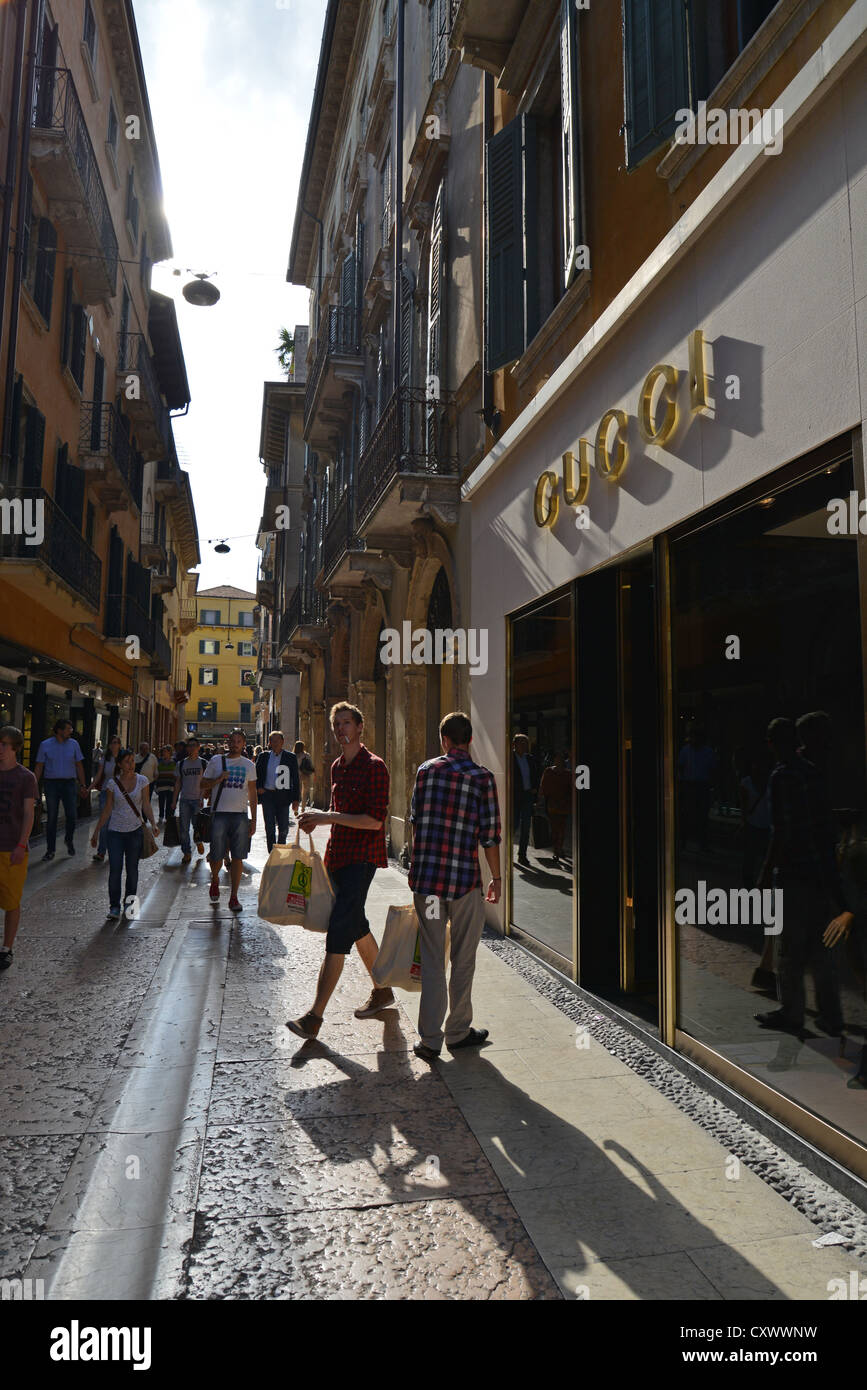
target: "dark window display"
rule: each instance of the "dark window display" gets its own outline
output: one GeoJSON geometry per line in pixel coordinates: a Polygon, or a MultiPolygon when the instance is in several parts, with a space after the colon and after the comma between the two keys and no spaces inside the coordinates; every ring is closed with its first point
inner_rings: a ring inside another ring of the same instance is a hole
{"type": "Polygon", "coordinates": [[[573,609],[571,593],[563,594],[512,621],[511,711],[510,720],[512,855],[512,923],[571,963],[573,956],[573,815],[574,777],[572,688],[573,684],[573,609]]]}
{"type": "Polygon", "coordinates": [[[676,797],[675,917],[678,945],[678,1026],[685,1032],[860,1142],[867,1140],[864,1075],[867,1068],[867,808],[859,582],[858,530],[834,525],[834,499],[848,498],[853,486],[851,461],[843,461],[752,501],[671,545],[676,797]]]}

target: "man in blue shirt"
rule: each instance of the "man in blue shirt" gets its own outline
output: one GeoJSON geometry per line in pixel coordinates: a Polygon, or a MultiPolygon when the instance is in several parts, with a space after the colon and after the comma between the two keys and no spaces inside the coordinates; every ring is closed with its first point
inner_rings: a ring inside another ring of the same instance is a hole
{"type": "Polygon", "coordinates": [[[281,845],[286,843],[290,818],[289,811],[292,804],[298,801],[300,793],[300,781],[298,763],[294,753],[284,750],[284,734],[280,731],[273,731],[269,738],[270,752],[263,752],[255,759],[257,792],[262,805],[268,852],[273,848],[275,840],[281,845]]]}
{"type": "Polygon", "coordinates": [[[72,737],[73,726],[70,720],[59,719],[54,726],[54,736],[43,740],[39,747],[34,771],[38,784],[44,783],[47,812],[45,860],[52,860],[55,854],[56,838],[60,803],[63,803],[65,815],[65,838],[69,856],[75,855],[73,839],[76,826],[77,801],[76,792],[76,780],[82,796],[86,793],[83,755],[77,740],[72,737]]]}

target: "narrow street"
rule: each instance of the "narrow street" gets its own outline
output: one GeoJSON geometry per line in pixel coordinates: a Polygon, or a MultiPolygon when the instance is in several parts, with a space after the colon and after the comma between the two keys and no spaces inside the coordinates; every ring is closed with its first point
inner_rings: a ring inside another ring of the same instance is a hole
{"type": "MultiPolygon", "coordinates": [[[[242,881],[243,916],[209,906],[205,865],[181,866],[179,850],[163,851],[142,865],[139,921],[106,923],[106,868],[91,863],[87,826],[77,831],[77,857],[31,868],[14,966],[0,980],[0,1179],[4,1212],[0,1235],[0,1275],[42,1280],[47,1299],[683,1299],[828,1299],[830,1282],[867,1269],[850,1248],[865,1243],[864,1221],[849,1207],[848,1247],[814,1244],[847,1206],[810,1179],[824,1223],[816,1224],[746,1166],[686,1113],[596,1039],[591,1011],[589,1034],[509,963],[507,942],[479,950],[474,998],[477,1022],[491,1030],[491,1046],[428,1066],[412,1056],[417,995],[369,1021],[352,1016],[369,987],[353,952],[318,1042],[301,1044],[283,1024],[309,1007],[323,939],[294,927],[273,927],[256,917],[256,895],[266,847],[260,830],[242,881]]],[[[367,906],[378,937],[389,905],[409,900],[405,876],[392,868],[377,873],[367,906]]]]}

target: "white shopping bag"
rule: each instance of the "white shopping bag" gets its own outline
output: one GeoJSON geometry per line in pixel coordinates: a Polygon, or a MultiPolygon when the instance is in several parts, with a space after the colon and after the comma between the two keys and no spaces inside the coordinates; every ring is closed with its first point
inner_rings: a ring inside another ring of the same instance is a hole
{"type": "Polygon", "coordinates": [[[276,925],[300,925],[310,930],[323,932],[327,931],[335,896],[333,887],[322,860],[314,848],[311,836],[309,852],[300,846],[300,826],[293,845],[274,845],[261,875],[258,899],[258,916],[276,925]]]}
{"type": "Polygon", "coordinates": [[[396,987],[412,992],[421,990],[421,965],[418,917],[414,905],[404,906],[391,906],[388,911],[384,934],[372,972],[374,980],[379,987],[396,987]]]}

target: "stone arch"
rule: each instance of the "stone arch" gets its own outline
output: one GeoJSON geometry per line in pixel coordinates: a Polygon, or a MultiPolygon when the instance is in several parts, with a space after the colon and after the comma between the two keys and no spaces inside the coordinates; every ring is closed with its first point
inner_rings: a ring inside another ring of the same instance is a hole
{"type": "Polygon", "coordinates": [[[406,606],[406,618],[412,623],[413,628],[425,626],[432,591],[439,569],[444,569],[450,592],[453,624],[460,624],[460,607],[456,573],[451,551],[444,537],[434,529],[433,522],[426,518],[419,518],[411,524],[417,552],[409,587],[406,606]]]}

